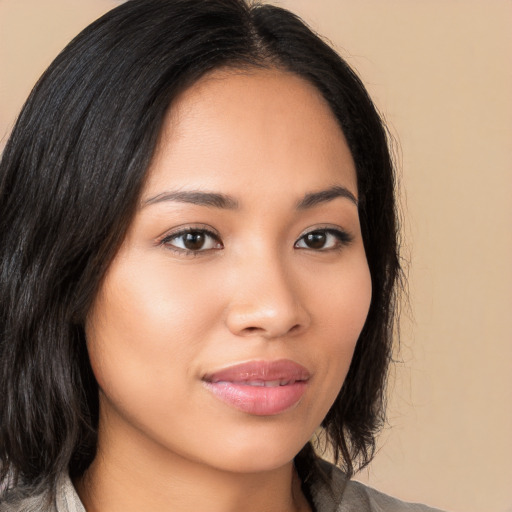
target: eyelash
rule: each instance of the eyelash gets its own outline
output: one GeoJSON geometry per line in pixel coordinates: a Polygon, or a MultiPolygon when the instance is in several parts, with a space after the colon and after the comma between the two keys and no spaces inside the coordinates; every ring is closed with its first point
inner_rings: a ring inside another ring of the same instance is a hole
{"type": "Polygon", "coordinates": [[[175,240],[190,234],[200,234],[205,235],[211,239],[216,241],[221,247],[215,249],[221,249],[223,246],[219,236],[211,230],[205,227],[189,227],[166,235],[159,243],[159,245],[163,246],[175,253],[181,256],[195,256],[202,252],[207,252],[214,249],[191,250],[189,249],[176,247],[171,244],[171,241],[175,240]]]}
{"type": "Polygon", "coordinates": [[[338,228],[326,227],[319,227],[305,233],[301,235],[297,241],[295,242],[294,247],[302,240],[304,240],[308,235],[319,234],[330,235],[336,238],[337,242],[335,247],[320,249],[316,249],[308,247],[304,247],[304,249],[308,249],[313,251],[322,252],[327,252],[339,250],[348,245],[353,241],[353,237],[347,232],[343,230],[338,228]]]}
{"type": "MultiPolygon", "coordinates": [[[[175,253],[181,256],[196,256],[203,252],[208,252],[212,250],[218,250],[223,249],[223,245],[218,234],[205,227],[189,227],[169,234],[160,240],[157,244],[165,247],[175,253]],[[217,243],[221,247],[194,250],[173,246],[171,242],[189,234],[196,234],[205,235],[217,243]]],[[[338,228],[326,227],[319,227],[302,234],[294,244],[294,248],[310,250],[316,252],[330,252],[339,250],[348,245],[352,242],[353,238],[349,233],[338,228]],[[331,235],[337,239],[336,246],[325,249],[322,248],[316,249],[309,247],[297,247],[297,244],[308,236],[315,234],[331,235]]]]}

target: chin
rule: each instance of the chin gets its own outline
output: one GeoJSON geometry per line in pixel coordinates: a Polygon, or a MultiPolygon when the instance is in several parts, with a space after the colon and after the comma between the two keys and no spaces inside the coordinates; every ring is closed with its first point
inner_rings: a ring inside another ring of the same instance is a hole
{"type": "Polygon", "coordinates": [[[288,454],[284,457],[281,453],[277,455],[269,450],[265,452],[260,452],[257,454],[240,455],[230,458],[225,458],[216,465],[219,470],[241,474],[250,474],[270,472],[277,470],[289,464],[294,458],[297,453],[288,454]]]}
{"type": "Polygon", "coordinates": [[[209,460],[209,464],[216,466],[221,470],[239,473],[253,473],[273,471],[290,463],[311,437],[307,435],[294,436],[291,432],[283,432],[278,436],[275,431],[262,432],[258,435],[254,434],[244,439],[236,435],[209,445],[219,448],[203,454],[209,460]]]}

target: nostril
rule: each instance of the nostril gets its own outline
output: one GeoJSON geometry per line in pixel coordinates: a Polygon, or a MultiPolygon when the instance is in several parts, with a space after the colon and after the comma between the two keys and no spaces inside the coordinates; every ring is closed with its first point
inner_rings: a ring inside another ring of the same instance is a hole
{"type": "Polygon", "coordinates": [[[243,330],[243,331],[249,334],[261,330],[260,328],[256,327],[248,327],[243,330]]]}
{"type": "Polygon", "coordinates": [[[298,331],[299,329],[300,331],[301,326],[298,324],[294,325],[289,331],[289,333],[294,333],[298,331]]]}
{"type": "Polygon", "coordinates": [[[234,300],[226,312],[225,323],[229,330],[235,335],[250,337],[259,336],[269,339],[280,338],[284,336],[297,336],[307,328],[310,322],[309,313],[297,303],[290,293],[287,297],[269,297],[265,295],[250,303],[243,303],[240,299],[234,300]]]}
{"type": "MultiPolygon", "coordinates": [[[[249,334],[260,333],[265,332],[265,329],[258,327],[250,326],[252,327],[247,327],[242,330],[242,334],[251,335],[249,334]]],[[[288,330],[286,334],[294,334],[301,329],[301,328],[300,324],[296,324],[288,330]]]]}

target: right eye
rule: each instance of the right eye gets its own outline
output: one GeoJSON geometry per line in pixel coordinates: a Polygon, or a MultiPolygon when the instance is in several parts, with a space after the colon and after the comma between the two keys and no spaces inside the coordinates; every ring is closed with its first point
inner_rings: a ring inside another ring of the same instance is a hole
{"type": "Polygon", "coordinates": [[[223,248],[223,246],[219,238],[215,233],[203,228],[188,228],[172,233],[161,240],[160,244],[178,253],[181,253],[186,255],[223,248]]]}

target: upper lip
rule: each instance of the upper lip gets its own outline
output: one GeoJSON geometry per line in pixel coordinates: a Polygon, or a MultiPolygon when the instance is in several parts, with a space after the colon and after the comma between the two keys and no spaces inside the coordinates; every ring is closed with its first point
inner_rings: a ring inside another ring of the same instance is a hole
{"type": "Polygon", "coordinates": [[[211,383],[224,382],[285,381],[307,381],[310,377],[310,372],[303,366],[293,361],[284,359],[273,361],[251,361],[234,365],[206,374],[202,379],[211,383]]]}

